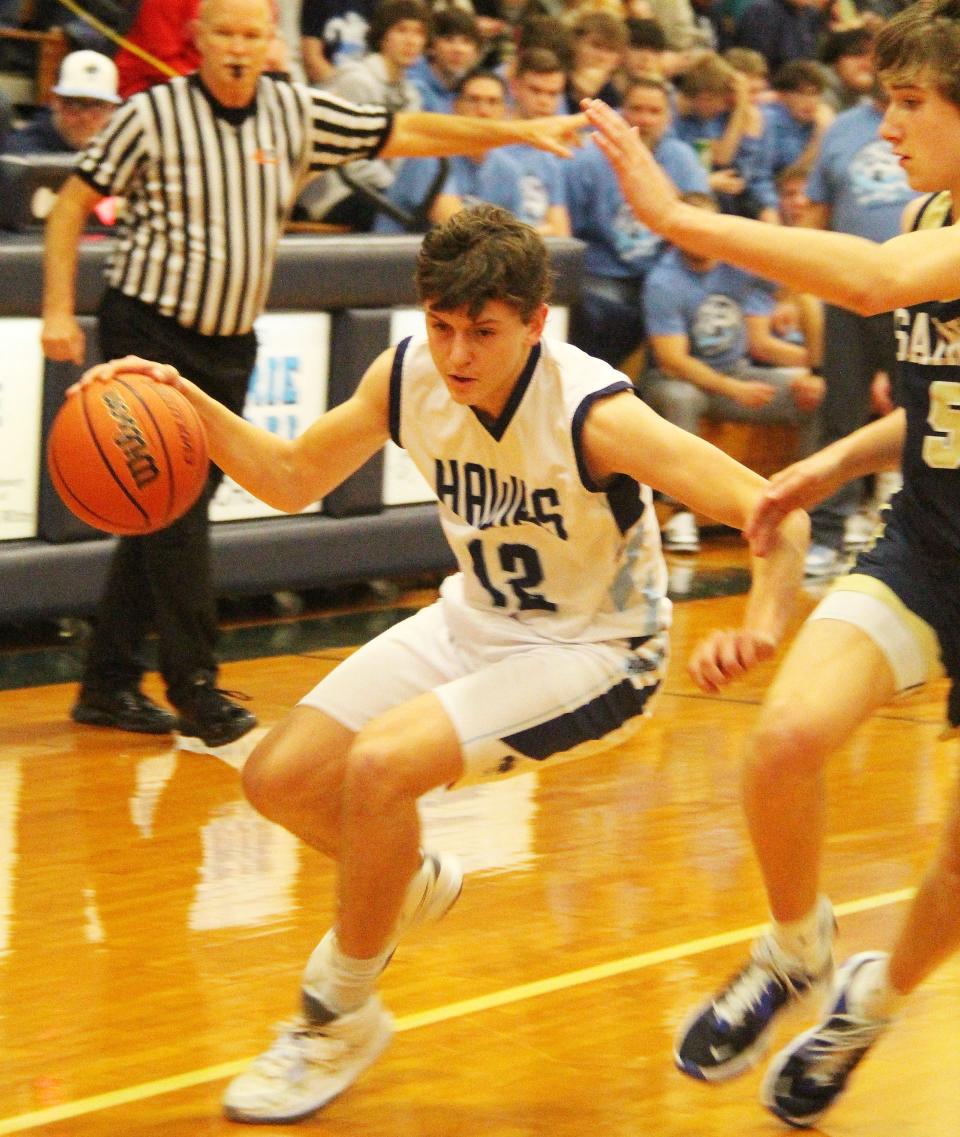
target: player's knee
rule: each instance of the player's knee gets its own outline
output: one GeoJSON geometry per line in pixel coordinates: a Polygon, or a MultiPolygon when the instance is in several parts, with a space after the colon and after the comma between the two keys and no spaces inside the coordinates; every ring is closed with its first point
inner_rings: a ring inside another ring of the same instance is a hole
{"type": "Polygon", "coordinates": [[[352,813],[362,812],[376,815],[384,813],[399,801],[416,796],[409,788],[405,762],[392,741],[384,732],[368,729],[359,733],[347,757],[344,784],[344,799],[352,813]]]}
{"type": "Polygon", "coordinates": [[[276,814],[278,805],[296,795],[292,800],[299,800],[303,789],[298,772],[300,764],[290,761],[267,737],[257,745],[244,764],[241,776],[243,790],[250,804],[262,814],[272,818],[276,814]]]}
{"type": "Polygon", "coordinates": [[[754,776],[775,786],[791,779],[819,774],[827,755],[825,742],[812,717],[783,708],[774,708],[762,715],[752,735],[748,758],[749,765],[754,776]]]}

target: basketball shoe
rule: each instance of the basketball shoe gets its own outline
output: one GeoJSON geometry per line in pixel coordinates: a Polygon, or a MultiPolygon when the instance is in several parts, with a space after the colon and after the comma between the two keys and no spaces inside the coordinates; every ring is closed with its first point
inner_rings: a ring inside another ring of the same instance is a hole
{"type": "Polygon", "coordinates": [[[171,698],[179,714],[179,731],[181,735],[200,738],[207,747],[219,747],[235,741],[257,726],[258,719],[250,712],[233,700],[249,698],[237,692],[223,690],[215,686],[213,677],[204,673],[198,676],[182,697],[171,698]]]}
{"type": "Polygon", "coordinates": [[[799,1036],[774,1058],[765,1076],[761,1092],[762,1102],[780,1119],[798,1128],[812,1127],[822,1115],[845,1090],[850,1075],[891,1022],[887,1019],[869,1019],[859,1014],[850,995],[854,979],[863,965],[886,958],[884,953],[866,952],[852,956],[837,972],[832,1001],[822,1022],[799,1036]]]}
{"type": "MultiPolygon", "coordinates": [[[[224,1115],[231,1120],[255,1123],[287,1123],[312,1115],[349,1087],[384,1052],[392,1036],[392,1020],[375,993],[371,993],[357,1010],[337,1016],[314,994],[327,960],[332,932],[327,933],[311,955],[304,973],[303,1014],[280,1026],[274,1044],[228,1085],[223,1101],[224,1115]]],[[[439,920],[454,904],[462,891],[463,871],[458,859],[448,854],[426,853],[409,887],[393,933],[383,953],[385,967],[402,936],[414,928],[439,920]]]]}
{"type": "Polygon", "coordinates": [[[84,687],[71,711],[73,721],[83,724],[110,727],[130,732],[152,734],[166,734],[178,729],[177,716],[159,706],[137,687],[124,687],[111,690],[101,690],[84,687]]]}
{"type": "MultiPolygon", "coordinates": [[[[833,968],[831,955],[819,972],[809,971],[786,954],[769,932],[753,943],[749,962],[713,996],[694,1010],[677,1033],[674,1056],[678,1068],[689,1076],[708,1081],[721,1081],[740,1075],[756,1065],[767,1049],[770,1032],[779,1014],[791,1004],[797,1002],[829,981],[833,968]]],[[[818,918],[821,942],[832,943],[834,920],[831,905],[825,899],[820,901],[818,918]]]]}
{"type": "Polygon", "coordinates": [[[274,1044],[228,1085],[223,1101],[223,1113],[229,1120],[253,1123],[291,1123],[312,1115],[353,1083],[385,1050],[392,1037],[392,1021],[376,994],[371,994],[357,1010],[321,1024],[313,1022],[303,1015],[279,1026],[274,1044]]]}

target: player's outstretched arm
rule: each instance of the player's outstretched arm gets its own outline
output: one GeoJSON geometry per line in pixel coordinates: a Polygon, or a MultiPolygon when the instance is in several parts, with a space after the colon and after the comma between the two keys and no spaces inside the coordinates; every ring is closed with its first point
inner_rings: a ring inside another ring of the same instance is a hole
{"type": "MultiPolygon", "coordinates": [[[[585,455],[594,478],[601,484],[614,473],[626,474],[661,491],[695,511],[742,530],[766,489],[767,481],[704,440],[669,423],[628,392],[596,403],[588,415],[583,437],[585,455]]],[[[809,538],[809,520],[803,510],[794,510],[782,519],[772,534],[766,557],[753,556],[751,589],[741,626],[713,631],[693,652],[687,667],[694,681],[704,690],[715,692],[772,654],[787,628],[803,572],[803,561],[809,538]]]]}
{"type": "Polygon", "coordinates": [[[904,233],[881,244],[843,233],[810,229],[799,230],[697,208],[682,202],[644,144],[618,113],[599,100],[585,100],[582,105],[595,134],[596,143],[613,166],[625,197],[638,218],[673,244],[700,255],[718,258],[867,316],[956,293],[956,265],[960,250],[960,226],[904,233]]]}
{"type": "Polygon", "coordinates": [[[785,516],[795,509],[808,509],[829,497],[847,482],[867,474],[899,467],[905,431],[905,413],[897,410],[774,474],[744,527],[744,534],[750,542],[753,554],[765,558],[773,546],[778,528],[785,516]]]}
{"type": "Polygon", "coordinates": [[[526,120],[516,119],[493,120],[459,115],[416,111],[396,113],[391,133],[382,151],[383,157],[411,157],[465,155],[480,157],[493,147],[523,142],[562,157],[570,157],[574,149],[580,145],[580,136],[587,123],[583,114],[538,118],[526,120]]]}
{"type": "Polygon", "coordinates": [[[169,365],[132,356],[99,364],[87,371],[76,386],[109,379],[121,373],[136,373],[176,388],[191,402],[205,424],[211,460],[246,490],[278,510],[296,513],[336,488],[384,445],[388,437],[388,390],[393,348],[374,360],[351,398],[323,414],[298,439],[286,440],[239,417],[169,365]]]}

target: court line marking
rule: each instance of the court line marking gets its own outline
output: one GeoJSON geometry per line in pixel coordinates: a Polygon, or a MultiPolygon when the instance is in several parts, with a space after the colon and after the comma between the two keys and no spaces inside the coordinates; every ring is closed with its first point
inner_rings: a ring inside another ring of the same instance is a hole
{"type": "MultiPolygon", "coordinates": [[[[698,939],[580,969],[453,1003],[427,1011],[403,1016],[395,1021],[395,1032],[401,1033],[482,1012],[685,958],[695,956],[753,939],[765,930],[766,924],[760,924],[698,939]]],[[[211,1066],[46,1108],[0,1120],[0,1137],[20,1132],[231,1077],[245,1069],[250,1062],[249,1058],[211,1066]]],[[[859,913],[909,901],[916,890],[911,887],[834,905],[837,917],[859,913]]]]}

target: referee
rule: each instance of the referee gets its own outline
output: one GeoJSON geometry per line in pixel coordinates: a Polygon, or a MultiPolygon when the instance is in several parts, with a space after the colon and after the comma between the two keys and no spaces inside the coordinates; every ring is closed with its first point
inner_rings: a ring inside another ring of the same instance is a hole
{"type": "MultiPolygon", "coordinates": [[[[62,191],[46,225],[42,344],[50,360],[85,361],[84,336],[74,313],[79,243],[89,214],[104,196],[125,199],[98,317],[99,350],[104,360],[131,354],[167,361],[236,413],[241,413],[257,347],[253,324],[264,308],[283,225],[305,179],[333,165],[360,158],[484,153],[491,146],[524,141],[565,156],[584,120],[579,116],[534,120],[491,121],[417,112],[392,114],[383,107],[355,105],[264,72],[274,31],[271,0],[203,0],[194,32],[201,62],[197,71],[132,96],[88,147],[62,191]]],[[[214,469],[205,496],[182,518],[157,534],[119,539],[100,602],[73,720],[155,735],[177,730],[215,748],[239,738],[257,724],[254,715],[217,686],[217,618],[211,566],[207,502],[223,474],[214,469]],[[175,715],[141,692],[144,641],[151,628],[157,633],[160,669],[175,715]]]]}

